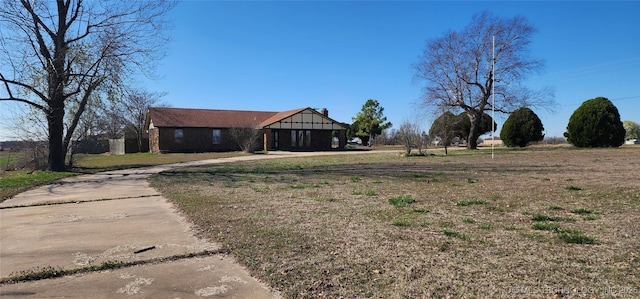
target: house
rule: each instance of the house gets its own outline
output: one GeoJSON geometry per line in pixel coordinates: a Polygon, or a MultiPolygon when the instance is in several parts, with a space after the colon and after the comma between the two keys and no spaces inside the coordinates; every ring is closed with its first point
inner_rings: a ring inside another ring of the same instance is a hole
{"type": "Polygon", "coordinates": [[[323,109],[319,112],[311,108],[301,108],[282,112],[194,109],[150,107],[148,112],[145,127],[149,133],[149,148],[152,153],[177,152],[198,152],[235,151],[241,149],[237,137],[232,136],[241,128],[252,128],[254,132],[259,132],[254,150],[287,150],[291,151],[300,150],[331,150],[333,137],[338,137],[338,148],[343,148],[346,144],[346,126],[328,117],[328,109],[323,109]]]}

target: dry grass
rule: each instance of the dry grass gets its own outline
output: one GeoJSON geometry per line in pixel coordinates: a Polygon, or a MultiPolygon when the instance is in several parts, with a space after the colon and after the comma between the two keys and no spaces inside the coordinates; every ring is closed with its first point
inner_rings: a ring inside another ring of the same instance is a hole
{"type": "Polygon", "coordinates": [[[404,158],[394,154],[374,154],[354,156],[334,156],[221,165],[177,170],[155,176],[153,184],[174,201],[201,230],[203,236],[222,242],[258,277],[290,298],[430,298],[525,297],[584,296],[630,298],[639,296],[640,266],[640,158],[640,147],[614,149],[545,149],[502,151],[494,160],[484,151],[465,151],[446,156],[404,158]],[[406,204],[392,205],[399,200],[406,204]]]}

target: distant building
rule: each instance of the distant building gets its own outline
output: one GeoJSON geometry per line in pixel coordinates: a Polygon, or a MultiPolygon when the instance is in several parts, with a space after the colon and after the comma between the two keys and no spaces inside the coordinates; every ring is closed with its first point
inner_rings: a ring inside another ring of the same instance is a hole
{"type": "Polygon", "coordinates": [[[346,126],[328,117],[328,109],[323,109],[319,112],[311,108],[302,108],[281,112],[193,109],[151,107],[148,112],[145,127],[149,133],[149,150],[154,153],[171,152],[201,152],[234,151],[241,149],[231,135],[230,129],[249,126],[260,130],[257,150],[331,150],[335,135],[338,139],[338,148],[343,148],[346,144],[346,126]]]}
{"type": "Polygon", "coordinates": [[[627,140],[626,139],[625,144],[640,144],[640,139],[629,139],[631,140],[627,140]]]}
{"type": "Polygon", "coordinates": [[[482,145],[485,146],[492,146],[490,145],[498,146],[502,146],[503,144],[502,140],[497,136],[487,138],[482,141],[482,145]]]}

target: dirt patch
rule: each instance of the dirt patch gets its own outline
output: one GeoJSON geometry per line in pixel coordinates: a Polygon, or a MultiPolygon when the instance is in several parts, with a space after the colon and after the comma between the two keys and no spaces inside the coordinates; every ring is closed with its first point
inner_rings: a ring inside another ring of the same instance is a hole
{"type": "Polygon", "coordinates": [[[582,150],[572,149],[517,150],[500,152],[494,161],[485,151],[456,152],[448,156],[400,157],[395,154],[371,154],[359,156],[336,156],[260,161],[183,169],[163,173],[153,178],[153,185],[174,201],[201,230],[204,236],[221,242],[256,276],[291,298],[327,297],[364,298],[479,297],[549,297],[558,296],[635,297],[640,294],[636,283],[640,280],[640,240],[635,237],[640,227],[640,148],[582,150]],[[409,203],[399,208],[389,202],[396,197],[409,203]]]}

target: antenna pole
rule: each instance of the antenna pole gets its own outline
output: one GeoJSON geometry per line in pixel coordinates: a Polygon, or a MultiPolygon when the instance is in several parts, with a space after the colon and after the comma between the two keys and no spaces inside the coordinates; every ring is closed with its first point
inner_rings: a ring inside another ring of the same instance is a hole
{"type": "Polygon", "coordinates": [[[494,151],[495,139],[494,135],[495,131],[495,36],[492,36],[492,92],[492,137],[492,159],[494,159],[494,151]]]}

